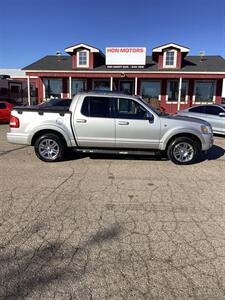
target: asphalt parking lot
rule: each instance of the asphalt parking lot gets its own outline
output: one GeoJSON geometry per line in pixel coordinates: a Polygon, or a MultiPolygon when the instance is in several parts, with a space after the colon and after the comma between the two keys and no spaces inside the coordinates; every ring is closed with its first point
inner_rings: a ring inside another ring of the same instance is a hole
{"type": "Polygon", "coordinates": [[[63,162],[48,164],[37,159],[31,147],[8,144],[5,135],[9,126],[0,125],[0,287],[0,299],[133,299],[225,299],[225,137],[216,137],[214,147],[207,156],[202,156],[199,162],[190,166],[177,166],[166,160],[116,157],[73,157],[63,162]]]}

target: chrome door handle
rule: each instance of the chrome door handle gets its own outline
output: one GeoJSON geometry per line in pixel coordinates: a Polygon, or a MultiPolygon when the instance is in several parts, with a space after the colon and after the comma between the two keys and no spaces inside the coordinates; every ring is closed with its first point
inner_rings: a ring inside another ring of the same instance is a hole
{"type": "Polygon", "coordinates": [[[129,122],[125,121],[119,121],[118,124],[121,125],[129,125],[129,122]]]}
{"type": "Polygon", "coordinates": [[[85,119],[76,119],[76,122],[79,123],[86,123],[88,121],[85,119]]]}

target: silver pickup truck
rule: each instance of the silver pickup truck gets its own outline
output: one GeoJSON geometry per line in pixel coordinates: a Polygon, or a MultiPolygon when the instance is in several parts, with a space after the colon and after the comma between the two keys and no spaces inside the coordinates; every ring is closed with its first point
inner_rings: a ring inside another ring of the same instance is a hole
{"type": "Polygon", "coordinates": [[[35,152],[38,158],[47,162],[52,162],[62,160],[67,148],[72,148],[75,152],[94,153],[106,153],[152,155],[159,154],[159,152],[165,152],[170,160],[177,164],[190,164],[194,162],[201,151],[207,151],[213,144],[212,127],[205,121],[193,118],[178,116],[163,116],[153,108],[147,105],[140,97],[130,96],[122,94],[106,92],[103,93],[93,92],[78,93],[73,99],[71,103],[66,106],[60,106],[42,105],[30,107],[14,107],[11,113],[10,126],[10,132],[6,134],[9,142],[34,146],[35,152]]]}

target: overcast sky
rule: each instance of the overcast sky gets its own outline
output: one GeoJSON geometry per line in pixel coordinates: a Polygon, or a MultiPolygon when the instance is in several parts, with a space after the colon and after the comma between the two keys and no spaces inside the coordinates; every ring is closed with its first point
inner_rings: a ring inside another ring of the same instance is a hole
{"type": "Polygon", "coordinates": [[[134,46],[147,47],[147,52],[150,56],[152,48],[168,42],[174,42],[190,48],[190,55],[196,55],[203,50],[208,55],[221,55],[225,58],[225,0],[141,0],[69,0],[62,1],[56,0],[0,0],[1,23],[0,36],[0,68],[21,68],[33,62],[46,55],[54,55],[58,49],[64,54],[64,49],[68,46],[82,42],[95,46],[105,52],[105,47],[112,46],[134,46]]]}

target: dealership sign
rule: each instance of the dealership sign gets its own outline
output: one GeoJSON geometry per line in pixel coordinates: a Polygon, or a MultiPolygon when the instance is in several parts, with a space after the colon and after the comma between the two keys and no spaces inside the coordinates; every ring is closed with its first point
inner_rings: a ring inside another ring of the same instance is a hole
{"type": "Polygon", "coordinates": [[[142,47],[110,47],[106,48],[106,63],[107,67],[144,67],[146,63],[146,48],[142,47]]]}

